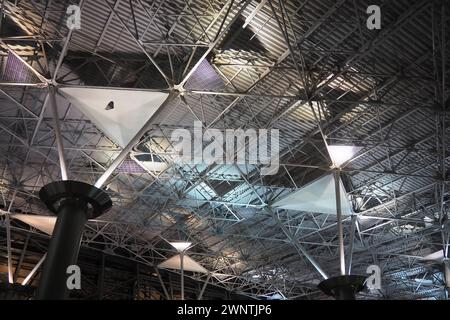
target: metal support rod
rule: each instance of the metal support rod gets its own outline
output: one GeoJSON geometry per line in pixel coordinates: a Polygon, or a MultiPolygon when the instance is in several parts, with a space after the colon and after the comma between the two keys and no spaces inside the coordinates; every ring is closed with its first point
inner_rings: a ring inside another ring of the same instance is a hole
{"type": "Polygon", "coordinates": [[[37,271],[41,265],[45,260],[47,255],[47,253],[45,253],[35,266],[30,272],[27,276],[23,281],[22,284],[23,286],[27,285],[30,280],[34,275],[37,271]]]}
{"type": "Polygon", "coordinates": [[[61,176],[62,180],[68,180],[68,174],[64,152],[64,147],[60,127],[59,116],[58,114],[56,100],[55,96],[56,92],[55,93],[56,88],[53,86],[49,86],[49,99],[53,116],[54,121],[55,139],[56,137],[57,148],[59,159],[61,172],[61,176]]]}
{"type": "Polygon", "coordinates": [[[30,234],[27,234],[27,235],[22,251],[18,262],[15,268],[13,279],[13,283],[16,283],[22,266],[25,255],[27,251],[28,244],[30,239],[30,234]]]}
{"type": "Polygon", "coordinates": [[[101,189],[108,179],[112,174],[120,165],[125,159],[128,155],[132,149],[139,141],[143,135],[147,132],[154,120],[169,103],[179,95],[179,92],[172,91],[163,103],[154,114],[153,114],[139,131],[122,150],[120,153],[97,181],[94,186],[101,189]]]}
{"type": "MultiPolygon", "coordinates": [[[[75,30],[75,28],[70,28],[68,33],[65,39],[64,44],[62,49],[56,66],[54,72],[52,79],[52,83],[56,83],[57,77],[59,71],[62,66],[63,62],[68,50],[69,46],[73,33],[75,30]]],[[[84,0],[80,0],[79,4],[78,2],[78,6],[80,9],[80,14],[81,16],[81,12],[84,2],[84,0]]]]}
{"type": "Polygon", "coordinates": [[[155,266],[155,269],[157,276],[159,280],[165,296],[167,300],[170,300],[170,296],[164,283],[158,269],[155,266]]]}
{"type": "Polygon", "coordinates": [[[209,273],[199,294],[197,300],[202,300],[203,295],[205,290],[212,275],[212,273],[209,273]]]}
{"type": "Polygon", "coordinates": [[[51,300],[64,299],[68,297],[67,278],[67,268],[71,265],[76,264],[81,239],[85,223],[87,222],[87,203],[79,199],[71,199],[69,198],[62,203],[58,212],[58,216],[48,250],[47,257],[41,277],[37,294],[37,298],[41,300],[51,300]]]}
{"type": "Polygon", "coordinates": [[[340,186],[340,169],[336,168],[334,172],[335,184],[336,207],[337,218],[338,232],[339,249],[340,267],[340,271],[341,275],[345,275],[346,273],[345,261],[344,242],[343,234],[342,213],[341,209],[340,186]]]}
{"type": "Polygon", "coordinates": [[[268,213],[275,219],[277,223],[291,243],[300,255],[304,256],[324,279],[328,279],[329,277],[327,274],[321,267],[318,263],[306,250],[298,241],[294,236],[283,224],[276,215],[272,212],[270,208],[267,208],[266,211],[268,213]]]}
{"type": "Polygon", "coordinates": [[[180,260],[181,278],[181,300],[184,300],[184,264],[183,266],[184,260],[184,252],[181,252],[180,255],[180,260]]]}
{"type": "Polygon", "coordinates": [[[354,238],[357,220],[357,216],[352,214],[351,223],[350,237],[349,244],[348,254],[347,269],[347,273],[345,274],[349,274],[351,273],[352,261],[353,256],[354,238]]]}

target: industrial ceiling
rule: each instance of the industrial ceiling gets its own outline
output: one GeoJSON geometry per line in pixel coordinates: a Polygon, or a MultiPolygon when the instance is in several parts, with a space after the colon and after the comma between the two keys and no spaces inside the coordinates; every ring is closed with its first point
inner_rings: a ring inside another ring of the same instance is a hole
{"type": "MultiPolygon", "coordinates": [[[[450,120],[448,109],[448,53],[450,4],[443,0],[395,0],[377,1],[355,0],[157,0],[3,1],[1,6],[0,154],[2,226],[6,230],[2,253],[11,255],[11,238],[21,230],[32,236],[47,234],[17,219],[15,215],[51,215],[37,195],[44,185],[61,179],[53,115],[48,105],[49,89],[56,88],[56,98],[69,179],[95,184],[127,145],[108,131],[113,120],[97,121],[71,98],[71,93],[91,107],[94,101],[118,109],[120,99],[131,106],[114,121],[135,133],[140,129],[143,111],[133,104],[138,95],[169,97],[151,119],[151,124],[104,185],[113,202],[113,209],[87,224],[81,246],[155,267],[177,253],[167,241],[184,239],[194,243],[188,254],[210,273],[190,273],[190,277],[248,297],[259,298],[277,295],[287,299],[329,299],[317,287],[324,274],[339,275],[339,252],[336,214],[284,209],[271,205],[333,171],[326,144],[359,146],[359,151],[342,169],[342,181],[354,215],[343,217],[345,251],[352,273],[366,275],[368,266],[378,265],[382,273],[382,288],[361,291],[359,299],[446,299],[446,284],[444,274],[448,243],[450,120]],[[177,128],[192,129],[196,120],[206,128],[229,129],[279,129],[280,165],[276,175],[262,175],[260,165],[190,164],[175,162],[169,137],[177,128]],[[381,29],[367,29],[367,8],[375,3],[381,10],[381,29]],[[80,28],[68,29],[69,5],[80,6],[80,28]],[[130,126],[129,117],[140,124],[130,126]]],[[[17,260],[3,259],[10,273],[17,267],[17,260]]]]}

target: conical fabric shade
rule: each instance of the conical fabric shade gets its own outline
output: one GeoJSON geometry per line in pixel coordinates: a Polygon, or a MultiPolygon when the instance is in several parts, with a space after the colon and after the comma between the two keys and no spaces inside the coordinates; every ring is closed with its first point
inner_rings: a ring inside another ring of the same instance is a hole
{"type": "Polygon", "coordinates": [[[38,215],[20,214],[15,214],[10,216],[13,218],[19,220],[45,233],[51,236],[56,222],[56,217],[54,216],[42,216],[38,215]]]}
{"type": "MultiPolygon", "coordinates": [[[[186,272],[187,271],[202,273],[208,273],[208,271],[202,266],[197,262],[188,256],[184,254],[183,261],[183,268],[186,272]]],[[[179,255],[175,255],[177,256],[172,257],[158,265],[158,268],[171,269],[180,270],[181,268],[181,256],[179,255]]]]}
{"type": "MultiPolygon", "coordinates": [[[[288,195],[284,198],[274,203],[272,206],[282,209],[329,214],[336,214],[336,199],[334,175],[330,174],[323,177],[288,195]]],[[[351,215],[352,211],[351,206],[346,194],[342,181],[339,181],[340,187],[341,210],[343,215],[351,215]]]]}
{"type": "Polygon", "coordinates": [[[442,261],[444,259],[444,255],[443,250],[439,250],[439,251],[433,253],[426,256],[422,258],[422,260],[437,261],[442,261]]]}
{"type": "Polygon", "coordinates": [[[62,88],[58,91],[83,113],[87,117],[106,135],[121,147],[125,147],[128,143],[144,125],[147,121],[159,108],[168,96],[168,93],[158,92],[151,92],[135,90],[102,89],[90,88],[62,88]]]}

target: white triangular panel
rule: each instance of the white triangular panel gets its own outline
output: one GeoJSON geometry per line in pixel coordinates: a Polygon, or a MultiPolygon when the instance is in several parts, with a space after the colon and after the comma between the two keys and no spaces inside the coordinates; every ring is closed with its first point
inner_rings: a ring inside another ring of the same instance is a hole
{"type": "Polygon", "coordinates": [[[62,88],[58,90],[105,134],[121,147],[125,147],[128,143],[144,125],[151,116],[157,111],[169,94],[161,92],[153,92],[134,90],[104,89],[92,88],[62,88]],[[112,100],[114,103],[114,108],[108,110],[107,106],[112,100]]]}
{"type": "Polygon", "coordinates": [[[335,146],[327,146],[328,150],[328,151],[333,162],[334,166],[339,167],[346,162],[351,159],[364,148],[361,147],[353,146],[337,145],[333,145],[335,146]]]}
{"type": "MultiPolygon", "coordinates": [[[[183,268],[186,272],[187,271],[202,273],[208,273],[208,271],[202,266],[197,262],[188,256],[184,254],[183,261],[183,268]]],[[[180,255],[177,255],[163,262],[158,265],[159,268],[180,270],[181,268],[181,259],[180,255]]]]}
{"type": "Polygon", "coordinates": [[[56,217],[54,216],[28,215],[30,214],[15,214],[10,216],[13,218],[19,220],[45,233],[51,236],[56,222],[56,217]]]}
{"type": "MultiPolygon", "coordinates": [[[[329,174],[288,195],[284,198],[274,203],[272,206],[283,209],[328,214],[336,214],[336,198],[334,174],[329,174]]],[[[340,181],[340,189],[341,209],[342,215],[351,215],[352,213],[351,205],[347,197],[342,181],[340,181]]]]}

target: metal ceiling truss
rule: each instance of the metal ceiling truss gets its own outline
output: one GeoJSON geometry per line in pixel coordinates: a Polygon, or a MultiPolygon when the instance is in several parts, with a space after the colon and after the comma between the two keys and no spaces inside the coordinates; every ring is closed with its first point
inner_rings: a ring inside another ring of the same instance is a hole
{"type": "MultiPolygon", "coordinates": [[[[143,150],[167,163],[167,169],[157,173],[120,170],[120,162],[128,156],[62,96],[56,100],[69,177],[93,184],[110,168],[113,173],[105,182],[115,207],[99,220],[88,222],[82,244],[153,267],[176,253],[165,241],[182,235],[195,244],[188,254],[212,273],[190,276],[237,293],[257,298],[278,293],[289,299],[325,298],[315,285],[326,276],[339,273],[336,215],[270,209],[271,202],[332,170],[324,142],[359,145],[364,149],[342,169],[343,179],[357,216],[344,219],[346,254],[352,257],[351,273],[365,274],[368,265],[380,265],[383,275],[381,291],[361,293],[361,299],[389,298],[394,299],[446,298],[442,263],[423,261],[422,256],[448,248],[449,162],[448,62],[449,8],[447,1],[406,0],[382,3],[383,25],[379,32],[365,28],[365,9],[370,3],[364,0],[314,1],[155,0],[24,1],[3,1],[0,16],[9,21],[3,24],[0,55],[3,76],[0,82],[0,152],[2,223],[7,232],[6,247],[10,251],[10,234],[24,228],[37,237],[41,232],[10,219],[12,213],[48,214],[36,195],[43,185],[60,179],[60,166],[48,91],[64,87],[132,88],[138,90],[172,92],[172,97],[130,150],[143,150]],[[176,128],[192,128],[194,121],[201,121],[204,128],[235,129],[280,129],[280,170],[275,176],[261,176],[260,167],[220,165],[179,165],[172,161],[173,151],[169,137],[176,128]],[[214,89],[196,81],[206,60],[222,83],[214,89]],[[66,8],[72,3],[81,7],[81,30],[66,28],[66,8]],[[29,70],[16,74],[6,73],[8,64],[15,59],[29,70]]],[[[17,266],[9,261],[9,272],[12,277],[17,266]]]]}

